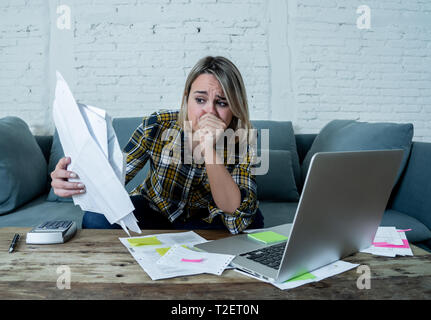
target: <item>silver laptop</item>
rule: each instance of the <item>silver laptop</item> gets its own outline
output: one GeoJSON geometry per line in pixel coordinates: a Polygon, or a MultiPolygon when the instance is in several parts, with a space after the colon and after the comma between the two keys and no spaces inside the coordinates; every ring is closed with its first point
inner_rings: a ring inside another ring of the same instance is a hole
{"type": "Polygon", "coordinates": [[[287,241],[270,245],[259,242],[251,238],[246,233],[197,245],[196,247],[208,252],[231,254],[236,255],[232,263],[236,268],[269,281],[282,282],[336,261],[370,246],[380,223],[391,192],[393,188],[403,155],[403,150],[382,150],[378,151],[331,152],[317,153],[312,158],[294,219],[292,224],[286,224],[268,229],[288,237],[287,241]]]}

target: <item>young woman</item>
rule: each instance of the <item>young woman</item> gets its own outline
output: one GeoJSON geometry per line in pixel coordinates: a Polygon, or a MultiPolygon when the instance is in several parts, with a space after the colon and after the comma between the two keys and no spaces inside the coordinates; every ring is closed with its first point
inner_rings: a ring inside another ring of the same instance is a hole
{"type": "MultiPolygon", "coordinates": [[[[145,181],[131,192],[131,199],[135,207],[134,213],[139,225],[143,229],[217,229],[226,228],[235,235],[247,228],[263,228],[263,217],[258,207],[255,178],[252,174],[252,162],[248,143],[245,156],[238,158],[238,148],[224,148],[220,155],[219,142],[223,140],[228,129],[245,132],[251,128],[246,93],[241,74],[234,64],[224,57],[206,57],[198,61],[189,74],[186,81],[180,111],[158,111],[143,119],[143,123],[135,131],[123,151],[127,153],[127,162],[126,185],[149,160],[151,169],[145,181]],[[233,157],[227,150],[237,150],[233,157]]],[[[75,173],[65,170],[72,160],[66,157],[61,159],[51,174],[53,191],[59,196],[66,197],[85,192],[85,186],[81,183],[66,181],[70,177],[76,177],[75,173]]],[[[117,224],[111,225],[103,215],[85,211],[82,228],[121,228],[117,224]]],[[[237,136],[235,140],[227,139],[229,143],[239,144],[245,141],[237,136]]]]}

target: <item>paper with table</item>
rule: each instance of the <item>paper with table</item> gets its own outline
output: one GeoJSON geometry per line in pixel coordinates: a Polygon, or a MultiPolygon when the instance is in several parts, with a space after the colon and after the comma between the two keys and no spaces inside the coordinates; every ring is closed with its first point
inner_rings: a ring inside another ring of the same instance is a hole
{"type": "MultiPolygon", "coordinates": [[[[53,117],[64,153],[71,158],[71,163],[67,169],[78,174],[79,179],[85,186],[86,192],[82,194],[73,196],[74,204],[80,206],[83,211],[90,211],[104,215],[111,224],[118,223],[130,237],[129,229],[137,233],[142,233],[133,214],[134,207],[124,186],[125,178],[125,157],[118,143],[112,124],[112,120],[104,110],[90,106],[77,104],[66,82],[57,70],[57,81],[53,106],[53,117]]],[[[68,181],[76,181],[74,178],[68,181]]]]}
{"type": "MultiPolygon", "coordinates": [[[[223,271],[229,267],[229,263],[234,259],[234,255],[224,255],[204,252],[193,247],[194,245],[208,241],[192,231],[187,232],[158,234],[141,237],[119,238],[135,259],[148,275],[154,280],[205,273],[211,273],[217,275],[221,275],[223,271]]],[[[270,282],[236,269],[235,271],[271,284],[282,290],[294,288],[312,282],[317,282],[347,271],[358,266],[358,264],[338,260],[320,268],[281,283],[270,282]]],[[[405,235],[404,230],[397,230],[393,227],[380,227],[377,232],[373,243],[377,248],[369,248],[371,251],[375,249],[392,249],[405,251],[394,251],[398,254],[412,255],[405,235]]],[[[280,241],[283,236],[261,228],[259,232],[249,236],[256,240],[271,243],[280,241]]]]}
{"type": "Polygon", "coordinates": [[[174,245],[157,261],[158,265],[168,266],[194,270],[200,273],[208,273],[217,275],[221,275],[235,257],[234,255],[218,254],[192,250],[184,246],[174,245]]]}
{"type": "MultiPolygon", "coordinates": [[[[315,270],[311,272],[307,272],[299,276],[280,283],[267,281],[245,272],[238,270],[234,270],[240,273],[248,276],[271,284],[282,290],[291,289],[308,283],[321,281],[326,278],[331,277],[356,267],[359,265],[339,260],[315,270]]],[[[276,243],[287,240],[288,238],[270,230],[270,229],[257,229],[246,231],[249,237],[268,244],[276,243]]]]}
{"type": "Polygon", "coordinates": [[[192,231],[187,232],[158,234],[141,237],[123,238],[119,238],[121,242],[129,251],[135,259],[153,281],[154,280],[205,273],[210,273],[220,275],[227,267],[234,256],[214,254],[203,252],[193,247],[195,244],[207,242],[207,240],[192,231]]]}
{"type": "Polygon", "coordinates": [[[372,245],[368,248],[360,251],[366,253],[370,253],[376,255],[391,257],[402,256],[413,256],[409,243],[405,234],[408,230],[398,230],[394,227],[379,227],[377,231],[372,245]]]}
{"type": "Polygon", "coordinates": [[[316,282],[320,281],[324,279],[343,273],[360,265],[347,262],[339,260],[332,263],[310,272],[305,273],[299,276],[280,283],[271,282],[254,276],[250,274],[244,272],[237,269],[235,271],[248,276],[271,284],[282,290],[290,289],[298,287],[309,283],[316,282]]]}

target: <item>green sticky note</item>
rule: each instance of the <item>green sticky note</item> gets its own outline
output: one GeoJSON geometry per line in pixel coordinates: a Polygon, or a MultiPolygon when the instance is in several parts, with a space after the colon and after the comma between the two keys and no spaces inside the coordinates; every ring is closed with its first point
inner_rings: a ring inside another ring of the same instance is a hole
{"type": "Polygon", "coordinates": [[[157,245],[162,244],[157,238],[156,236],[152,236],[154,237],[136,238],[127,239],[130,245],[134,247],[148,245],[157,245]]]}
{"type": "Polygon", "coordinates": [[[264,232],[263,232],[248,234],[248,238],[249,237],[255,240],[262,242],[266,244],[270,244],[285,241],[289,238],[287,237],[272,231],[266,231],[264,232]]]}
{"type": "Polygon", "coordinates": [[[314,279],[317,277],[312,274],[307,272],[308,273],[305,273],[299,276],[293,278],[286,281],[284,282],[288,282],[302,280],[314,279]]]}

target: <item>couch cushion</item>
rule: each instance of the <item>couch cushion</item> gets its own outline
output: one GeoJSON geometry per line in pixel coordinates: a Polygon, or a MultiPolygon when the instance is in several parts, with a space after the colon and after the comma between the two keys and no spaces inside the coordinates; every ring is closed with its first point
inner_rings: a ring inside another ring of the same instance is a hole
{"type": "Polygon", "coordinates": [[[403,212],[417,219],[431,229],[431,143],[419,142],[414,142],[412,148],[408,164],[398,187],[394,192],[394,196],[392,200],[391,207],[392,209],[403,212]]]}
{"type": "Polygon", "coordinates": [[[418,243],[416,243],[414,244],[421,248],[431,253],[431,239],[418,243]]]}
{"type": "MultiPolygon", "coordinates": [[[[114,118],[112,124],[115,132],[121,149],[123,149],[126,145],[132,136],[137,127],[142,124],[143,118],[141,117],[131,117],[127,118],[114,118]]],[[[126,191],[130,192],[139,185],[143,182],[149,170],[149,161],[126,186],[126,191]]]]}
{"type": "Polygon", "coordinates": [[[262,136],[261,131],[263,129],[269,129],[269,149],[274,150],[283,150],[290,151],[291,153],[292,166],[296,184],[298,188],[301,186],[301,177],[299,160],[298,156],[297,151],[296,141],[293,129],[292,122],[288,121],[279,121],[259,120],[255,120],[251,122],[253,126],[258,132],[258,137],[257,142],[258,150],[262,149],[260,148],[268,149],[268,146],[260,146],[262,136]]]}
{"type": "Polygon", "coordinates": [[[297,202],[285,202],[263,201],[259,201],[259,207],[264,217],[264,227],[271,227],[287,223],[292,223],[295,215],[298,204],[297,202]]]}
{"type": "Polygon", "coordinates": [[[376,123],[360,122],[352,120],[333,120],[323,128],[315,139],[302,164],[302,178],[304,181],[313,155],[318,152],[354,151],[363,150],[402,149],[404,150],[403,158],[395,183],[396,184],[402,173],[409,157],[413,134],[413,124],[381,123],[376,123]]]}
{"type": "Polygon", "coordinates": [[[58,202],[50,202],[46,201],[46,194],[44,194],[18,208],[13,214],[1,216],[0,219],[0,227],[33,227],[43,222],[51,220],[72,220],[76,222],[78,228],[81,228],[82,224],[83,211],[72,203],[58,202]]]}
{"type": "Polygon", "coordinates": [[[269,166],[267,174],[263,175],[256,175],[257,189],[257,195],[259,200],[287,201],[294,202],[300,201],[293,172],[291,151],[282,150],[269,150],[269,166]]]}
{"type": "Polygon", "coordinates": [[[28,202],[42,193],[46,191],[47,175],[47,165],[43,154],[35,138],[24,121],[16,117],[5,117],[0,120],[0,179],[1,183],[0,192],[0,214],[5,214],[28,202]]]}
{"type": "Polygon", "coordinates": [[[394,226],[398,229],[413,229],[410,231],[406,232],[406,236],[409,242],[415,243],[431,239],[431,231],[422,223],[413,217],[409,216],[409,215],[399,211],[388,209],[384,213],[380,226],[394,226]]]}

